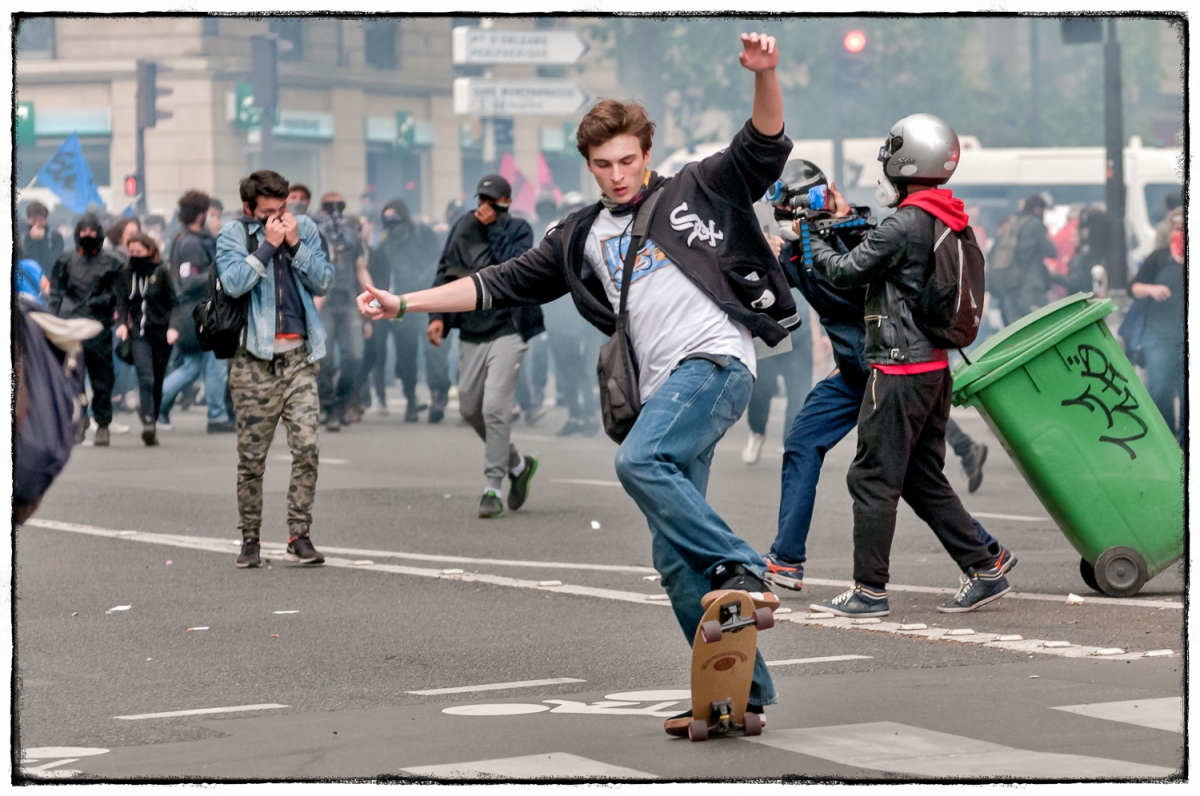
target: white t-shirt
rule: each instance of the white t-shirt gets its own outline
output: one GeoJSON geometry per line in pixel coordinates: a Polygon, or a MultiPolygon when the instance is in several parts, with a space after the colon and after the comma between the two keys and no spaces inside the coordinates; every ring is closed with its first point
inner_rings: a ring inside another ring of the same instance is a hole
{"type": "MultiPolygon", "coordinates": [[[[653,395],[683,359],[693,354],[704,353],[739,358],[756,377],[756,361],[752,337],[746,328],[732,320],[681,271],[652,240],[647,239],[637,258],[627,300],[630,337],[639,368],[639,388],[643,404],[653,395]]],[[[631,237],[633,214],[617,217],[604,208],[593,223],[585,248],[585,255],[591,265],[600,275],[614,312],[618,311],[620,299],[620,276],[631,237]]]]}

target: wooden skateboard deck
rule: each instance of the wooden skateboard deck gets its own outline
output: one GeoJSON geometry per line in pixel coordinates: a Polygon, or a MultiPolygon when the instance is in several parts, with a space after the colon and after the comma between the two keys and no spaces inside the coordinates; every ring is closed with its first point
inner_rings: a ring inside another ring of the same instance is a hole
{"type": "Polygon", "coordinates": [[[692,714],[689,722],[668,723],[667,732],[676,735],[688,734],[694,741],[704,740],[710,732],[721,733],[740,731],[748,735],[757,735],[761,730],[761,721],[756,713],[747,722],[746,711],[756,658],[757,631],[773,626],[773,615],[767,606],[756,610],[753,599],[744,591],[726,590],[708,593],[701,603],[707,606],[694,638],[691,672],[692,714]]]}

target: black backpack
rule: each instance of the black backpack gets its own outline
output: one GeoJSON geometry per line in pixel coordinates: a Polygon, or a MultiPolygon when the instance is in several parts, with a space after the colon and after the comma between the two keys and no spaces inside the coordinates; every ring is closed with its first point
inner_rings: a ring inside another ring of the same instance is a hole
{"type": "Polygon", "coordinates": [[[935,217],[934,231],[933,265],[928,281],[917,297],[916,318],[921,328],[936,347],[947,349],[962,348],[971,344],[976,338],[983,311],[985,261],[971,227],[955,232],[935,217]]]}
{"type": "MultiPolygon", "coordinates": [[[[206,298],[193,309],[193,318],[200,347],[204,351],[212,351],[218,359],[228,359],[233,357],[241,343],[246,325],[251,291],[237,297],[230,297],[224,290],[218,275],[218,269],[215,262],[210,269],[206,298]]],[[[250,234],[247,223],[243,222],[247,237],[247,250],[249,254],[257,250],[259,245],[257,233],[250,234]]]]}

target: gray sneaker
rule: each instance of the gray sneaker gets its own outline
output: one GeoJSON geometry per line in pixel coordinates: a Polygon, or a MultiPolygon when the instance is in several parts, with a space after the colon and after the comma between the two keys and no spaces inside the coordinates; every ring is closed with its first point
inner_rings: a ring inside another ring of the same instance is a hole
{"type": "Polygon", "coordinates": [[[975,610],[1006,595],[1012,589],[998,566],[985,570],[977,570],[969,568],[954,599],[937,607],[938,612],[948,613],[967,612],[975,610]]]}

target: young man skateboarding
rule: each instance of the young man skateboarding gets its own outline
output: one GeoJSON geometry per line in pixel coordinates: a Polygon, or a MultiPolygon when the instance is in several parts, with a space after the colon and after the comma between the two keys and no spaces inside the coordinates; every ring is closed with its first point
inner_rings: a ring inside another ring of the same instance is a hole
{"type": "MultiPolygon", "coordinates": [[[[799,321],[785,277],[759,229],[752,206],[780,174],[792,147],[783,130],[782,100],[775,70],[778,56],[773,37],[743,33],[740,63],[756,75],[752,117],[727,149],[666,179],[648,170],[654,126],[640,105],[607,100],[596,105],[580,123],[576,142],[603,194],[601,201],[569,215],[534,250],[441,287],[401,296],[371,289],[358,297],[359,309],[369,318],[400,317],[406,312],[456,312],[547,303],[569,292],[582,316],[606,334],[614,334],[623,280],[628,277],[627,326],[643,408],[618,450],[615,463],[619,480],[647,517],[652,536],[653,560],[686,638],[691,643],[704,610],[700,598],[713,589],[747,590],[759,607],[779,604],[762,579],[763,559],[728,526],[704,500],[715,445],[742,414],[749,399],[756,366],[752,335],[776,345],[799,321]],[[644,246],[626,260],[635,219],[647,200],[652,207],[644,246]]],[[[753,712],[777,700],[771,678],[759,653],[749,700],[753,712]]]]}

